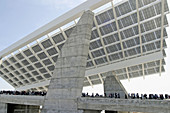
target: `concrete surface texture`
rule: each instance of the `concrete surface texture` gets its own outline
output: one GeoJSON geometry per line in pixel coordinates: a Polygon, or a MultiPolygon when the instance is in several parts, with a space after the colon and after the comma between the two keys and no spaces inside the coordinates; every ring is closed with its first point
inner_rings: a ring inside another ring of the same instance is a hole
{"type": "Polygon", "coordinates": [[[116,75],[114,75],[114,72],[108,72],[108,73],[105,80],[104,81],[104,94],[105,92],[108,97],[110,94],[114,94],[114,97],[116,92],[117,95],[117,97],[119,93],[120,97],[121,98],[125,98],[125,93],[127,96],[127,92],[121,83],[120,80],[119,81],[116,77],[116,75]]]}
{"type": "Polygon", "coordinates": [[[121,111],[132,112],[137,113],[135,112],[150,113],[170,113],[170,101],[168,100],[154,100],[146,99],[148,100],[132,99],[123,99],[105,98],[93,98],[83,97],[78,99],[78,108],[84,110],[88,109],[89,110],[99,110],[116,111],[121,111]]]}
{"type": "Polygon", "coordinates": [[[0,102],[0,113],[7,113],[7,104],[5,103],[0,102]]]}
{"type": "MultiPolygon", "coordinates": [[[[124,99],[106,98],[93,98],[81,97],[77,99],[78,110],[84,110],[84,113],[94,113],[98,112],[100,113],[101,110],[107,110],[111,112],[116,111],[118,111],[118,113],[170,113],[170,101],[168,100],[152,100],[146,99],[148,100],[142,99],[144,100],[136,99],[124,99]],[[127,112],[122,112],[122,111],[126,111],[127,112]]],[[[1,96],[0,97],[1,104],[0,102],[0,113],[6,113],[7,108],[7,104],[4,103],[21,104],[21,107],[23,102],[19,103],[18,99],[19,100],[25,100],[25,103],[22,105],[31,104],[29,103],[27,102],[31,99],[31,100],[35,99],[35,97],[31,98],[32,96],[28,97],[29,96],[19,96],[15,95],[17,96],[10,96],[13,98],[8,99],[4,102],[1,101],[1,96]]],[[[42,102],[38,105],[42,105],[41,104],[44,99],[45,98],[41,98],[41,96],[36,96],[40,99],[39,100],[37,99],[37,102],[34,101],[30,101],[35,103],[31,103],[36,106],[37,103],[40,102],[42,102]],[[40,100],[41,99],[43,100],[40,101],[40,100]]],[[[9,98],[10,95],[5,95],[4,94],[3,99],[8,98],[9,98]]],[[[9,106],[11,104],[8,104],[8,109],[10,109],[9,106]]],[[[16,108],[18,108],[17,106],[16,108]]],[[[23,112],[23,109],[22,110],[23,112]]]]}
{"type": "MultiPolygon", "coordinates": [[[[108,72],[108,73],[104,82],[104,94],[105,92],[106,96],[110,96],[111,93],[112,95],[112,96],[116,97],[125,98],[125,93],[127,95],[125,88],[123,86],[120,81],[116,76],[114,73],[115,72],[108,72]]],[[[113,111],[107,111],[106,109],[105,113],[119,113],[116,111],[111,110],[113,111]]]]}
{"type": "Polygon", "coordinates": [[[94,14],[90,11],[85,11],[83,15],[81,17],[75,28],[73,30],[69,37],[64,45],[61,50],[57,61],[56,64],[53,75],[51,79],[47,94],[44,103],[42,111],[42,113],[80,113],[83,111],[79,110],[78,111],[77,102],[77,97],[80,97],[81,95],[84,81],[86,65],[89,50],[89,46],[91,35],[91,31],[93,23],[94,14]]]}
{"type": "Polygon", "coordinates": [[[13,104],[28,105],[37,105],[38,106],[43,105],[44,100],[44,96],[32,96],[18,95],[0,95],[0,102],[13,104]]]}

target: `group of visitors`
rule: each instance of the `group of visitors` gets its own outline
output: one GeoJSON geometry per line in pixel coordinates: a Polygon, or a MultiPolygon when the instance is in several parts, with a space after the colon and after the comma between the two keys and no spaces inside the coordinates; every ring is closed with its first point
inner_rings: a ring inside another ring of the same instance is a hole
{"type": "Polygon", "coordinates": [[[0,94],[11,95],[32,95],[41,96],[45,96],[47,92],[39,91],[0,91],[0,94]]]}
{"type": "MultiPolygon", "coordinates": [[[[160,100],[166,99],[170,99],[170,95],[166,94],[165,95],[161,94],[157,95],[159,94],[148,94],[150,95],[145,94],[141,94],[141,95],[140,97],[138,93],[136,94],[134,93],[130,94],[132,95],[128,94],[128,98],[135,99],[162,99],[160,100]]],[[[125,97],[126,99],[126,96],[125,97]]]]}
{"type": "MultiPolygon", "coordinates": [[[[170,99],[170,95],[166,94],[165,95],[161,94],[160,95],[156,94],[148,94],[150,95],[145,94],[141,94],[141,95],[140,97],[138,93],[134,94],[136,93],[131,93],[133,94],[128,94],[127,96],[126,93],[124,98],[126,99],[156,99],[161,100],[166,99],[170,99]]],[[[82,97],[98,97],[113,98],[122,98],[124,97],[120,97],[120,94],[118,93],[112,93],[108,94],[104,93],[104,97],[103,95],[98,95],[100,94],[96,93],[95,96],[93,92],[92,95],[87,94],[89,93],[82,93],[82,97]]]]}
{"type": "Polygon", "coordinates": [[[99,95],[97,92],[94,96],[94,93],[92,93],[92,95],[87,94],[89,93],[82,93],[82,97],[103,97],[103,95],[99,95]]]}
{"type": "Polygon", "coordinates": [[[92,95],[87,94],[89,93],[82,93],[82,97],[102,97],[115,98],[120,98],[120,94],[118,93],[111,93],[108,95],[107,96],[105,92],[104,96],[102,95],[100,95],[97,93],[96,92],[95,96],[93,92],[92,95]]]}
{"type": "MultiPolygon", "coordinates": [[[[159,99],[161,100],[166,99],[170,99],[170,95],[166,94],[165,95],[161,94],[160,95],[156,94],[148,94],[150,95],[145,94],[141,94],[141,95],[140,97],[138,93],[134,94],[136,93],[132,93],[132,94],[125,95],[125,99],[159,99]]],[[[0,94],[11,95],[32,95],[41,96],[45,96],[47,93],[48,92],[40,91],[0,91],[0,94]]],[[[118,93],[112,93],[108,94],[104,93],[104,97],[103,95],[98,95],[100,94],[96,93],[95,96],[93,92],[92,95],[87,94],[89,93],[82,93],[82,97],[98,97],[113,98],[120,98],[120,94],[118,93]]]]}

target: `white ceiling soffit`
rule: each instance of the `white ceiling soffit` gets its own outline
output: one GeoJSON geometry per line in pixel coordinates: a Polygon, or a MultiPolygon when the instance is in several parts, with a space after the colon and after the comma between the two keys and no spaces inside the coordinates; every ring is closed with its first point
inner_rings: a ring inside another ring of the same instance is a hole
{"type": "Polygon", "coordinates": [[[20,40],[16,42],[7,48],[1,51],[0,53],[0,57],[4,57],[11,53],[28,44],[45,35],[66,24],[76,19],[81,16],[84,11],[87,10],[93,10],[107,3],[113,1],[111,0],[89,0],[85,2],[76,7],[62,15],[45,25],[40,28],[36,30],[30,34],[26,36],[20,40]]]}

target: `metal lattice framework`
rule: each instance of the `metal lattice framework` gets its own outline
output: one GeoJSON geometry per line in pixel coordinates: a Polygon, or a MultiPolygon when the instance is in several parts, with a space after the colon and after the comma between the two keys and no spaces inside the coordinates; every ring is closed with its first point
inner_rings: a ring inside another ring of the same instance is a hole
{"type": "MultiPolygon", "coordinates": [[[[88,59],[87,60],[86,76],[84,82],[84,86],[94,85],[98,84],[102,84],[107,74],[107,72],[114,71],[120,80],[143,76],[144,79],[147,74],[148,75],[164,72],[164,67],[165,63],[164,58],[166,55],[164,50],[167,46],[165,40],[167,36],[166,28],[168,24],[166,16],[169,12],[168,6],[166,0],[124,0],[115,4],[109,0],[104,1],[106,2],[101,2],[103,0],[97,0],[101,3],[96,5],[91,8],[95,13],[94,21],[94,25],[92,29],[92,35],[90,43],[88,59]],[[103,10],[97,11],[94,9],[99,8],[107,3],[107,6],[103,10]]],[[[67,22],[64,23],[60,22],[61,23],[60,27],[55,26],[50,32],[41,33],[34,39],[22,43],[17,47],[10,47],[6,50],[2,51],[0,55],[3,57],[0,72],[1,77],[5,79],[9,83],[17,89],[47,90],[49,82],[53,72],[57,58],[62,47],[69,36],[73,29],[76,24],[76,19],[80,17],[80,13],[76,13],[79,14],[73,17],[75,18],[70,17],[71,19],[67,22]],[[66,29],[61,27],[67,24],[66,29]],[[67,23],[73,23],[70,25],[69,27],[67,23]]],[[[91,2],[87,1],[86,3],[87,7],[91,2]]],[[[67,13],[73,13],[74,9],[67,13]]],[[[31,33],[28,37],[33,37],[31,33]]],[[[81,5],[78,7],[82,7],[81,5]]],[[[47,24],[50,25],[51,23],[47,24]]]]}

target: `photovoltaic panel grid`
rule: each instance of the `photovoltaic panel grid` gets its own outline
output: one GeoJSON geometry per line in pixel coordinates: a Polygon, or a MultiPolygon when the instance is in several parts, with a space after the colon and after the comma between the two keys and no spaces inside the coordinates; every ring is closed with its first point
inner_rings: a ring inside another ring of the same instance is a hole
{"type": "MultiPolygon", "coordinates": [[[[166,28],[168,25],[167,17],[166,16],[169,12],[167,1],[165,0],[164,9],[164,25],[161,25],[162,19],[161,20],[162,9],[161,0],[138,0],[139,16],[139,21],[136,5],[136,0],[127,0],[114,6],[108,6],[103,10],[95,13],[94,24],[92,30],[92,34],[90,42],[89,50],[89,54],[87,59],[87,63],[86,70],[89,70],[107,65],[116,63],[135,58],[161,51],[161,29],[163,26],[163,42],[162,51],[164,58],[166,55],[164,50],[167,46],[165,40],[167,36],[166,28]]],[[[50,80],[60,51],[65,42],[74,28],[76,23],[63,29],[58,30],[55,34],[42,37],[41,39],[37,40],[21,49],[18,50],[7,57],[3,58],[3,62],[0,68],[0,76],[3,78],[9,83],[16,88],[45,81],[50,80]]],[[[155,61],[147,62],[143,64],[136,65],[125,68],[115,69],[112,70],[120,80],[133,78],[136,77],[140,77],[144,75],[148,75],[155,74],[160,72],[160,66],[163,73],[165,71],[164,67],[165,63],[164,59],[160,59],[155,61]],[[160,60],[162,60],[162,64],[160,64],[160,60]]],[[[93,75],[86,76],[84,82],[84,86],[94,85],[103,83],[104,80],[108,72],[104,72],[93,75]]],[[[44,86],[31,88],[33,90],[47,90],[48,86],[44,85],[44,86]]]]}

